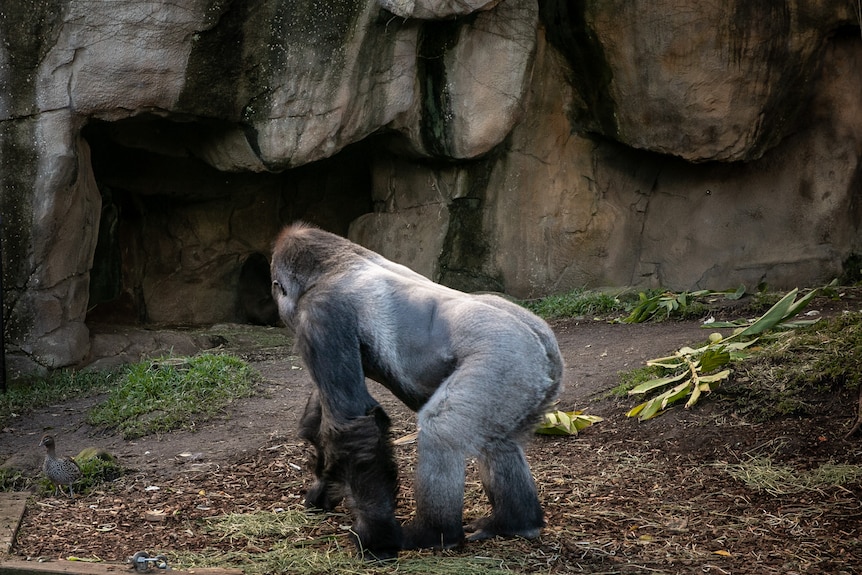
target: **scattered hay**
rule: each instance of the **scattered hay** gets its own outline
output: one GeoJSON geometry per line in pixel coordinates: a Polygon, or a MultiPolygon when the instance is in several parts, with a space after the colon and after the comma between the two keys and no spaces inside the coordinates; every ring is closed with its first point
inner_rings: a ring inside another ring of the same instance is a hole
{"type": "Polygon", "coordinates": [[[859,481],[862,476],[862,465],[825,463],[811,470],[798,470],[788,465],[775,464],[769,457],[754,457],[750,459],[736,464],[720,463],[714,464],[736,479],[746,484],[749,488],[776,496],[795,494],[805,491],[819,491],[831,487],[839,487],[859,481]]]}
{"type": "Polygon", "coordinates": [[[295,509],[280,511],[257,511],[250,513],[233,513],[208,519],[207,523],[210,533],[232,541],[245,539],[249,545],[259,545],[263,539],[276,538],[294,537],[303,532],[309,524],[315,521],[315,517],[302,510],[295,509]]]}

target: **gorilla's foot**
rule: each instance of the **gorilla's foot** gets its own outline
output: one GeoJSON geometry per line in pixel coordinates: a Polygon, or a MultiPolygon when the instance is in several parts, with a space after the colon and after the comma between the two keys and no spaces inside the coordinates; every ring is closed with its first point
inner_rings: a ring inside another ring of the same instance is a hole
{"type": "Polygon", "coordinates": [[[504,525],[492,516],[488,516],[477,520],[465,526],[464,530],[471,534],[465,539],[471,542],[489,539],[497,536],[506,537],[520,537],[528,539],[534,539],[539,536],[544,523],[537,525],[504,525]]]}
{"type": "Polygon", "coordinates": [[[458,547],[464,543],[464,531],[461,525],[453,526],[445,529],[433,528],[422,525],[414,521],[406,523],[403,527],[403,549],[452,549],[458,547]]]}
{"type": "Polygon", "coordinates": [[[351,529],[351,537],[357,549],[359,557],[369,561],[385,561],[395,559],[402,547],[402,530],[400,524],[393,517],[364,517],[360,515],[356,519],[351,529]]]}
{"type": "Polygon", "coordinates": [[[359,558],[371,562],[383,562],[397,559],[400,548],[380,548],[376,549],[362,548],[358,550],[358,554],[359,558]]]}

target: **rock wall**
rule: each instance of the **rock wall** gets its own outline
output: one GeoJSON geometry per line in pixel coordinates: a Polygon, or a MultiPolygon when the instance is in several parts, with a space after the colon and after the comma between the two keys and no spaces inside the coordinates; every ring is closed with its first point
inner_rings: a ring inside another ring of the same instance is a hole
{"type": "Polygon", "coordinates": [[[499,290],[523,298],[585,286],[660,286],[676,289],[812,285],[841,275],[860,252],[858,196],[862,185],[862,40],[854,3],[735,1],[718,4],[659,1],[451,0],[270,0],[254,3],[226,0],[75,2],[68,0],[9,0],[0,13],[0,199],[5,333],[12,374],[76,364],[89,353],[88,321],[188,324],[253,320],[245,305],[248,262],[260,259],[280,225],[301,217],[348,236],[441,282],[466,290],[499,290]]]}

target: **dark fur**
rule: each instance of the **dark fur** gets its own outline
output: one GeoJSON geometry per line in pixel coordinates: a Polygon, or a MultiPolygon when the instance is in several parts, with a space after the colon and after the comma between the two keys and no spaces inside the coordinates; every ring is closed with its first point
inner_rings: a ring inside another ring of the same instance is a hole
{"type": "Polygon", "coordinates": [[[395,557],[399,548],[455,547],[465,539],[462,512],[466,458],[476,456],[483,486],[492,506],[492,514],[465,527],[474,541],[498,535],[536,537],[544,523],[536,488],[521,445],[560,390],[563,366],[556,340],[545,322],[510,301],[490,295],[471,295],[448,289],[341,237],[304,225],[287,226],[276,241],[272,263],[273,292],[282,320],[296,333],[298,349],[317,387],[308,404],[301,425],[301,435],[316,447],[315,481],[306,498],[307,506],[331,510],[344,498],[356,517],[352,528],[361,553],[378,558],[395,557]],[[388,435],[389,419],[367,390],[365,376],[379,381],[418,414],[418,458],[415,484],[416,516],[401,530],[394,517],[398,478],[388,435]]]}

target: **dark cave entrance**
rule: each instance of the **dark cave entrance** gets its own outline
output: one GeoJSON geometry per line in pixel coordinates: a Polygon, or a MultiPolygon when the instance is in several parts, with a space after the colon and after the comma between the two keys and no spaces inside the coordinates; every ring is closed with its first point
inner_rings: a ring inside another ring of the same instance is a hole
{"type": "Polygon", "coordinates": [[[190,151],[210,132],[211,126],[193,122],[179,122],[147,115],[115,122],[93,121],[82,132],[91,149],[93,173],[103,199],[100,228],[91,271],[87,323],[186,325],[204,325],[222,322],[271,323],[276,320],[269,292],[268,258],[272,241],[282,225],[300,219],[345,236],[351,221],[372,210],[371,189],[372,144],[359,143],[327,159],[280,173],[221,172],[198,158],[190,151]]]}

